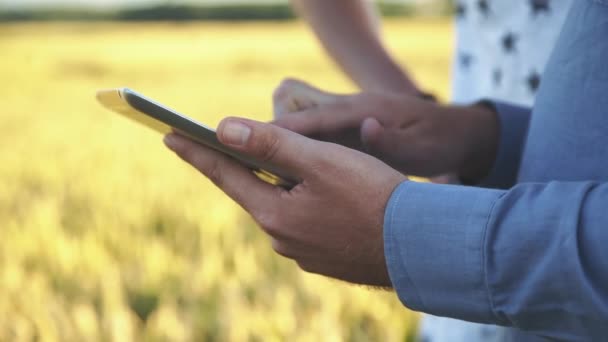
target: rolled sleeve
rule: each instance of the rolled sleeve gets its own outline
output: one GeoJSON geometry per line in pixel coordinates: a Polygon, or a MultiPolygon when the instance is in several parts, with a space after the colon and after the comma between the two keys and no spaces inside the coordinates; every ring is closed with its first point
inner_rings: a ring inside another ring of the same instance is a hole
{"type": "Polygon", "coordinates": [[[487,101],[497,112],[500,128],[500,138],[496,160],[489,175],[485,178],[477,185],[482,187],[506,189],[512,187],[516,182],[522,155],[527,135],[531,112],[530,108],[521,107],[505,103],[493,101],[487,101]]]}
{"type": "Polygon", "coordinates": [[[385,212],[384,233],[386,261],[392,283],[403,303],[412,309],[442,316],[483,323],[511,326],[534,335],[565,341],[586,341],[605,340],[608,323],[608,263],[606,259],[608,183],[581,182],[522,183],[507,191],[468,187],[407,182],[400,185],[392,194],[385,212]]]}
{"type": "Polygon", "coordinates": [[[384,239],[385,243],[385,254],[392,283],[402,302],[411,309],[441,316],[458,317],[462,319],[480,322],[495,322],[496,318],[493,314],[486,285],[483,250],[486,228],[493,206],[503,193],[503,191],[448,185],[427,184],[408,181],[401,184],[392,194],[385,212],[384,239]]]}

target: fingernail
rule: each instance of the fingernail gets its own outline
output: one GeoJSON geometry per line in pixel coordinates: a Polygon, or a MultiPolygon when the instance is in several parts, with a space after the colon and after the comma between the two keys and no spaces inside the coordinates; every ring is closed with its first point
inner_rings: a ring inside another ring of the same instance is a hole
{"type": "Polygon", "coordinates": [[[232,121],[226,121],[222,130],[222,135],[224,142],[231,145],[240,146],[245,145],[247,142],[251,133],[251,129],[246,125],[240,122],[230,120],[232,121]]]}

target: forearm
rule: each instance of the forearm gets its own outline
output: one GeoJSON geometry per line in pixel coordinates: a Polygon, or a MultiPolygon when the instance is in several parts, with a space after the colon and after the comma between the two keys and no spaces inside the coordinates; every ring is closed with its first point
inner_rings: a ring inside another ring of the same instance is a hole
{"type": "Polygon", "coordinates": [[[543,184],[521,184],[507,191],[405,182],[393,194],[386,211],[384,227],[386,259],[393,284],[403,302],[410,308],[438,315],[480,322],[512,326],[546,337],[567,340],[589,340],[602,335],[608,320],[608,311],[605,306],[608,296],[607,284],[608,264],[604,257],[608,231],[604,228],[608,222],[605,206],[608,196],[608,184],[558,182],[543,184]]]}
{"type": "Polygon", "coordinates": [[[405,71],[394,61],[384,47],[379,36],[378,19],[371,3],[360,0],[292,0],[293,5],[300,16],[307,21],[326,50],[347,75],[363,90],[372,91],[384,91],[417,93],[416,87],[405,71]]]}

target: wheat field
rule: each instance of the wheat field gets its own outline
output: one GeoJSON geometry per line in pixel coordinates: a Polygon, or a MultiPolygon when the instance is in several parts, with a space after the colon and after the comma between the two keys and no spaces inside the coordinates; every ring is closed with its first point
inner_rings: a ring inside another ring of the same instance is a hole
{"type": "MultiPolygon", "coordinates": [[[[214,127],[224,116],[235,115],[264,120],[271,119],[271,92],[284,76],[298,77],[333,91],[346,92],[355,89],[326,58],[302,23],[135,24],[95,23],[0,24],[0,132],[0,341],[349,341],[405,341],[415,334],[417,315],[406,310],[392,293],[358,287],[299,271],[295,264],[274,254],[267,238],[238,206],[163,147],[160,136],[101,108],[93,97],[98,88],[128,86],[214,127]]],[[[448,95],[449,63],[452,46],[450,21],[402,19],[385,24],[386,41],[401,63],[407,63],[419,82],[445,99],[448,95]]]]}

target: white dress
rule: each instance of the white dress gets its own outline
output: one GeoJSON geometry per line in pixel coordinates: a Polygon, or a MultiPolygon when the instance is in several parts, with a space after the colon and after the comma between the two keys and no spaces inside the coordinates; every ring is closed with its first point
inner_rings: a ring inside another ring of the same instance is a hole
{"type": "MultiPolygon", "coordinates": [[[[572,0],[457,0],[455,17],[457,40],[453,69],[453,102],[458,103],[469,103],[484,99],[493,99],[521,105],[531,106],[553,47],[559,35],[572,0]]],[[[423,318],[420,334],[421,341],[425,342],[450,341],[448,342],[503,341],[503,329],[499,327],[472,323],[427,315],[423,318]]]]}

